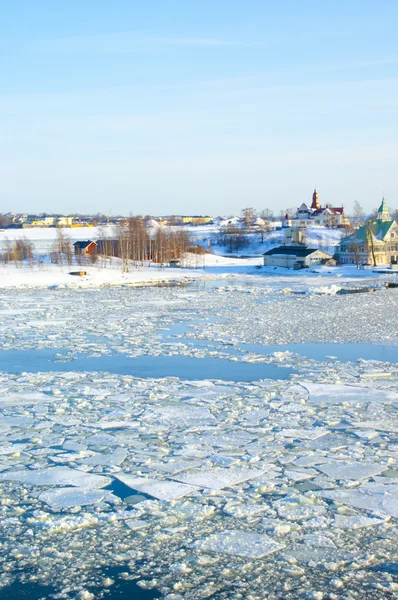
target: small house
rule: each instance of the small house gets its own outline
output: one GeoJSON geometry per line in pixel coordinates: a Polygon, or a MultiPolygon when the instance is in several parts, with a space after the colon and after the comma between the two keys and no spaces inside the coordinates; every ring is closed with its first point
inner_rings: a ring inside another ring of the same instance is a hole
{"type": "Polygon", "coordinates": [[[95,255],[97,252],[97,245],[95,241],[89,240],[85,240],[87,241],[77,241],[73,244],[74,246],[74,251],[75,255],[80,255],[89,256],[95,255]]]}
{"type": "Polygon", "coordinates": [[[283,268],[298,269],[305,268],[317,265],[326,264],[336,264],[331,255],[319,249],[314,249],[298,245],[296,246],[280,246],[272,249],[263,254],[264,266],[285,267],[283,268]]]}

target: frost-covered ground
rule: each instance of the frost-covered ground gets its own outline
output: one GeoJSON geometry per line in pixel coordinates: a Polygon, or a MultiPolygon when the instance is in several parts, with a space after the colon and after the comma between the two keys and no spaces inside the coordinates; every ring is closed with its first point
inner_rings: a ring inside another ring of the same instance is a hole
{"type": "Polygon", "coordinates": [[[361,342],[376,354],[381,344],[398,350],[398,289],[381,289],[373,293],[337,295],[334,288],[381,284],[385,276],[344,270],[340,278],[325,273],[329,280],[312,275],[285,277],[278,272],[271,277],[233,273],[221,280],[220,272],[182,288],[149,288],[109,287],[85,289],[2,289],[0,297],[0,505],[2,573],[0,583],[6,598],[18,597],[16,582],[50,586],[54,598],[118,598],[125,582],[136,581],[142,590],[153,589],[168,600],[296,598],[363,599],[398,597],[397,543],[398,538],[398,374],[396,363],[361,359],[361,342]],[[172,361],[189,360],[196,367],[197,378],[158,377],[158,358],[172,361]],[[150,370],[135,377],[118,371],[117,362],[150,359],[150,370]],[[333,357],[333,342],[357,344],[357,354],[347,363],[333,357]],[[265,372],[254,380],[238,381],[235,368],[249,369],[255,364],[265,372]],[[205,372],[209,361],[223,361],[231,367],[211,381],[205,372]],[[310,358],[296,349],[311,343],[319,346],[319,357],[310,358]],[[48,370],[34,366],[39,359],[48,361],[48,370]],[[268,365],[277,367],[267,379],[268,365]]]}
{"type": "Polygon", "coordinates": [[[336,293],[340,288],[351,284],[355,286],[367,284],[374,285],[389,281],[396,281],[398,272],[390,271],[379,267],[373,270],[362,270],[350,265],[335,267],[314,267],[296,272],[290,269],[271,267],[264,267],[262,257],[226,257],[215,254],[196,255],[188,253],[182,260],[182,268],[172,268],[155,264],[136,266],[132,263],[127,272],[123,271],[120,260],[116,258],[110,259],[99,257],[96,264],[78,265],[74,261],[72,265],[52,265],[48,257],[39,263],[35,261],[16,264],[12,263],[0,264],[0,290],[7,288],[95,288],[107,286],[144,286],[162,284],[185,283],[195,280],[210,280],[230,278],[240,278],[243,274],[249,283],[269,286],[270,290],[277,287],[297,291],[311,291],[315,293],[336,293]],[[70,273],[85,270],[85,275],[80,277],[70,273]]]}

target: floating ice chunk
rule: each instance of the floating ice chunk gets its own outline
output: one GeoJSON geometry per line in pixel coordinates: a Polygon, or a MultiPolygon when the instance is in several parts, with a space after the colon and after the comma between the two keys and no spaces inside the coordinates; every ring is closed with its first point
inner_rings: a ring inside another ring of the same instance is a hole
{"type": "Polygon", "coordinates": [[[398,400],[398,393],[360,386],[354,386],[331,384],[318,384],[306,382],[301,383],[306,388],[309,393],[309,401],[317,403],[322,402],[331,402],[335,403],[350,402],[375,402],[380,404],[385,402],[390,403],[398,400]]]}
{"type": "Polygon", "coordinates": [[[190,381],[189,384],[190,387],[201,388],[213,388],[216,386],[215,385],[212,381],[208,380],[199,380],[195,381],[190,381]]]}
{"type": "Polygon", "coordinates": [[[326,435],[330,433],[327,429],[320,427],[315,427],[311,429],[284,429],[280,431],[275,434],[279,437],[283,437],[301,439],[315,440],[326,435]]]}
{"type": "Polygon", "coordinates": [[[259,477],[272,467],[271,466],[260,469],[255,469],[242,467],[228,468],[219,468],[215,467],[214,469],[188,472],[172,477],[178,481],[203,488],[220,489],[238,484],[259,477]]]}
{"type": "Polygon", "coordinates": [[[378,431],[382,431],[394,433],[398,433],[398,426],[394,420],[386,421],[370,421],[361,421],[352,424],[356,427],[360,427],[362,429],[373,429],[378,431]]]}
{"type": "Polygon", "coordinates": [[[382,524],[386,522],[386,519],[375,518],[371,518],[360,515],[344,515],[336,514],[335,518],[332,524],[333,527],[337,527],[343,529],[357,529],[365,527],[373,526],[382,524]]]}
{"type": "Polygon", "coordinates": [[[0,425],[3,425],[11,427],[20,427],[29,428],[34,424],[33,418],[21,416],[1,415],[0,418],[0,425]]]}
{"type": "Polygon", "coordinates": [[[398,485],[386,485],[370,483],[353,489],[324,490],[314,493],[318,496],[339,502],[345,504],[377,513],[398,518],[398,485]]]}
{"type": "Polygon", "coordinates": [[[316,532],[317,533],[308,533],[303,536],[303,541],[313,546],[328,548],[336,548],[335,544],[325,532],[320,533],[316,532]]]}
{"type": "Polygon", "coordinates": [[[195,542],[195,547],[201,551],[207,552],[227,554],[234,556],[240,556],[245,558],[254,559],[261,558],[284,547],[283,545],[275,541],[265,534],[259,534],[235,530],[231,530],[213,534],[207,538],[195,542]]]}
{"type": "Polygon", "coordinates": [[[75,453],[63,453],[56,456],[49,457],[51,461],[55,462],[56,463],[62,463],[64,464],[68,462],[74,462],[80,459],[84,459],[87,457],[91,456],[93,453],[90,451],[83,450],[75,453]]]}
{"type": "Polygon", "coordinates": [[[317,439],[304,442],[303,443],[306,447],[315,450],[335,451],[346,447],[350,444],[351,440],[346,436],[342,434],[336,434],[332,433],[317,439]]]}
{"type": "Polygon", "coordinates": [[[319,504],[315,504],[313,500],[309,497],[297,494],[295,495],[287,496],[278,500],[273,503],[273,507],[277,510],[279,517],[289,520],[306,520],[315,518],[323,515],[327,513],[325,506],[319,504]]]}
{"type": "Polygon", "coordinates": [[[151,470],[166,473],[176,474],[177,473],[185,470],[190,469],[194,466],[197,467],[199,462],[190,460],[182,461],[184,460],[171,460],[168,462],[151,462],[148,466],[151,470]]]}
{"type": "Polygon", "coordinates": [[[328,459],[320,455],[316,454],[309,454],[300,457],[293,461],[292,465],[293,464],[298,467],[312,467],[319,464],[324,464],[322,463],[328,462],[328,459]]]}
{"type": "Polygon", "coordinates": [[[302,523],[300,527],[307,529],[328,529],[331,523],[332,519],[329,518],[324,516],[319,516],[321,517],[316,517],[308,520],[302,523]]]}
{"type": "Polygon", "coordinates": [[[39,515],[36,520],[32,518],[29,519],[29,525],[34,526],[39,529],[43,529],[52,533],[56,533],[66,531],[71,531],[85,528],[97,525],[98,523],[98,518],[89,514],[82,515],[54,516],[47,514],[39,515]]]}
{"type": "Polygon", "coordinates": [[[125,428],[136,429],[141,426],[140,421],[134,420],[105,420],[88,426],[93,427],[97,427],[101,429],[123,429],[125,428]]]}
{"type": "Polygon", "coordinates": [[[357,429],[352,432],[352,433],[359,438],[365,440],[372,440],[379,436],[379,432],[369,429],[357,429]]]}
{"type": "Polygon", "coordinates": [[[126,520],[125,522],[127,526],[128,526],[130,530],[135,531],[141,530],[146,528],[151,524],[147,521],[145,521],[138,519],[132,519],[130,520],[126,520]]]}
{"type": "Polygon", "coordinates": [[[239,458],[235,457],[234,458],[217,454],[209,456],[209,460],[210,460],[215,464],[222,467],[228,467],[238,462],[239,458]]]}
{"type": "MultiPolygon", "coordinates": [[[[84,440],[89,446],[101,446],[99,447],[108,446],[118,446],[119,444],[117,438],[113,435],[105,433],[100,433],[92,435],[84,440]]],[[[66,444],[63,445],[66,447],[66,444]]]]}
{"type": "Polygon", "coordinates": [[[262,410],[257,410],[246,413],[242,416],[242,418],[249,422],[253,423],[257,423],[264,420],[265,419],[267,419],[270,413],[269,409],[260,409],[262,410]]]}
{"type": "MultiPolygon", "coordinates": [[[[323,567],[327,564],[338,566],[338,561],[350,561],[354,560],[354,555],[344,551],[338,551],[334,548],[329,548],[317,546],[312,546],[308,544],[295,544],[285,551],[284,556],[295,559],[297,562],[302,563],[317,564],[323,567]]],[[[319,595],[314,596],[309,594],[306,598],[314,598],[316,599],[324,597],[319,595]]]]}
{"type": "Polygon", "coordinates": [[[326,464],[317,466],[317,469],[329,477],[338,480],[352,480],[357,481],[368,478],[381,473],[386,470],[386,465],[378,463],[346,462],[340,461],[342,462],[333,462],[326,464]]]}
{"type": "Polygon", "coordinates": [[[17,454],[22,451],[26,448],[26,444],[20,443],[10,445],[6,446],[0,446],[0,455],[8,455],[17,454]]]}
{"type": "Polygon", "coordinates": [[[265,511],[269,508],[267,504],[236,504],[232,503],[224,506],[224,512],[229,515],[233,516],[237,518],[248,518],[259,515],[265,511]]]}
{"type": "Polygon", "coordinates": [[[33,327],[41,327],[52,326],[57,327],[57,328],[67,324],[68,320],[63,320],[45,319],[41,320],[35,319],[37,320],[31,320],[26,322],[26,325],[33,327]]]}
{"type": "Polygon", "coordinates": [[[396,477],[378,476],[374,476],[372,479],[376,482],[382,484],[388,484],[397,485],[398,483],[398,478],[396,477]]]}
{"type": "Polygon", "coordinates": [[[172,500],[177,499],[199,490],[200,488],[192,485],[188,485],[174,481],[164,480],[166,481],[140,477],[136,477],[132,475],[117,473],[116,478],[129,487],[160,500],[172,500]]]}
{"type": "Polygon", "coordinates": [[[7,471],[0,474],[0,481],[16,481],[30,485],[69,485],[79,487],[84,487],[96,489],[105,487],[111,483],[111,479],[108,477],[83,472],[76,469],[72,469],[67,467],[48,467],[48,468],[33,470],[27,470],[7,471]]]}
{"type": "Polygon", "coordinates": [[[114,466],[118,466],[123,463],[127,456],[127,449],[117,448],[114,452],[107,454],[99,454],[85,458],[80,461],[81,464],[92,465],[114,466]]]}
{"type": "Polygon", "coordinates": [[[39,392],[35,393],[34,392],[30,393],[14,393],[7,395],[3,395],[1,399],[1,405],[4,406],[11,405],[15,407],[16,406],[30,405],[37,402],[48,400],[45,394],[39,392]]]}
{"type": "Polygon", "coordinates": [[[303,472],[291,470],[285,470],[284,475],[290,480],[294,482],[297,482],[306,481],[314,478],[317,474],[316,472],[303,472]]]}
{"type": "Polygon", "coordinates": [[[55,508],[65,508],[95,504],[105,499],[111,495],[110,491],[92,489],[75,487],[51,489],[43,492],[39,495],[39,500],[46,503],[55,508]]]}
{"type": "Polygon", "coordinates": [[[177,406],[172,405],[162,406],[156,406],[144,416],[144,419],[154,420],[157,422],[179,426],[184,425],[189,426],[208,423],[217,421],[207,408],[189,405],[188,406],[180,404],[177,406]]]}

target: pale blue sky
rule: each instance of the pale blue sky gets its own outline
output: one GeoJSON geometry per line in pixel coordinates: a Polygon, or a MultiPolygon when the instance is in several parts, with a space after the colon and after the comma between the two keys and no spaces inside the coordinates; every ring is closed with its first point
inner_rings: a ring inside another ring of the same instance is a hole
{"type": "Polygon", "coordinates": [[[322,203],[345,204],[349,211],[356,199],[368,210],[379,204],[383,189],[389,206],[398,207],[398,51],[396,33],[398,6],[396,0],[336,2],[235,0],[160,0],[143,2],[116,0],[0,0],[0,211],[93,212],[147,214],[188,213],[231,214],[246,206],[279,210],[309,201],[315,184],[322,203]]]}

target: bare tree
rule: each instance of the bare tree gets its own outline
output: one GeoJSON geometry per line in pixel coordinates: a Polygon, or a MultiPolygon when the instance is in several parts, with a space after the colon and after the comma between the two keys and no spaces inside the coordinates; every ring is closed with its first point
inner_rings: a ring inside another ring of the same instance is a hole
{"type": "Polygon", "coordinates": [[[66,234],[63,228],[57,228],[56,239],[53,248],[53,261],[57,264],[62,264],[66,260],[67,264],[71,266],[73,259],[73,249],[72,242],[70,236],[66,234]]]}
{"type": "Polygon", "coordinates": [[[375,252],[375,246],[374,242],[375,234],[375,223],[370,220],[369,219],[366,223],[366,237],[367,241],[368,249],[370,248],[372,256],[373,266],[377,266],[377,264],[375,252]]]}
{"type": "Polygon", "coordinates": [[[338,223],[336,214],[332,212],[331,212],[327,219],[327,227],[330,228],[336,228],[338,223]]]}
{"type": "Polygon", "coordinates": [[[259,234],[261,243],[265,242],[264,241],[265,236],[270,230],[270,225],[268,221],[263,220],[263,222],[259,224],[258,229],[259,234]]]}
{"type": "Polygon", "coordinates": [[[263,209],[260,213],[260,217],[265,220],[268,221],[272,219],[274,215],[273,211],[267,208],[265,209],[263,209]]]}
{"type": "Polygon", "coordinates": [[[6,228],[10,226],[11,224],[11,219],[8,217],[4,215],[0,214],[0,228],[6,228]]]}
{"type": "Polygon", "coordinates": [[[14,241],[12,249],[12,257],[14,261],[16,267],[18,263],[28,259],[31,265],[33,260],[33,243],[26,238],[19,238],[14,241]]]}
{"type": "Polygon", "coordinates": [[[243,222],[247,230],[250,231],[251,228],[255,221],[257,214],[255,210],[256,209],[251,208],[246,208],[242,209],[241,213],[243,222]]]}
{"type": "Polygon", "coordinates": [[[7,263],[13,260],[13,250],[11,241],[7,238],[5,238],[5,248],[2,254],[1,255],[1,261],[5,263],[7,263]]]}
{"type": "Polygon", "coordinates": [[[359,227],[364,222],[365,218],[365,214],[363,209],[359,202],[356,200],[354,203],[354,210],[353,212],[356,223],[359,227]]]}
{"type": "Polygon", "coordinates": [[[354,262],[358,269],[360,262],[360,247],[358,242],[354,239],[350,242],[350,243],[348,247],[349,252],[353,255],[354,262]]]}
{"type": "Polygon", "coordinates": [[[248,237],[241,228],[236,225],[232,223],[229,223],[221,228],[220,227],[218,240],[220,245],[227,246],[228,248],[228,252],[232,252],[237,251],[242,248],[248,245],[248,237]]]}

